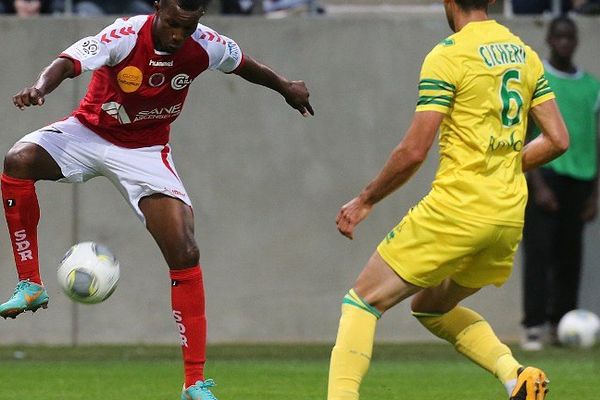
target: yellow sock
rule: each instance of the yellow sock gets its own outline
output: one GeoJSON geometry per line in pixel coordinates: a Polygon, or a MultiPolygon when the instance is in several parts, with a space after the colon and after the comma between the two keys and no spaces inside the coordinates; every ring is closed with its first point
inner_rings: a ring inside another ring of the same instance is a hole
{"type": "Polygon", "coordinates": [[[382,314],[363,300],[351,289],[344,299],[342,306],[342,311],[336,343],[332,351],[330,365],[328,391],[328,400],[357,400],[359,396],[359,388],[362,380],[368,370],[372,353],[376,323],[382,314]]]}
{"type": "Polygon", "coordinates": [[[412,313],[430,332],[437,336],[448,341],[454,345],[457,351],[493,374],[504,384],[517,378],[517,370],[521,366],[514,358],[509,348],[499,340],[486,320],[479,314],[465,307],[456,307],[450,312],[443,314],[412,313]]]}

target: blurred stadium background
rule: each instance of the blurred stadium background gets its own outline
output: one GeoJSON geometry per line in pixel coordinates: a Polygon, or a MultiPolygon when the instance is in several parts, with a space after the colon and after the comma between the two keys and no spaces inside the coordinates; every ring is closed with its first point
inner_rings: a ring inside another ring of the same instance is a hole
{"type": "MultiPolygon", "coordinates": [[[[317,115],[311,119],[301,118],[274,93],[253,86],[234,76],[205,72],[193,86],[184,111],[171,132],[175,162],[195,205],[197,235],[205,276],[210,343],[255,342],[334,342],[341,299],[378,242],[400,217],[428,191],[437,163],[435,148],[416,178],[380,206],[359,229],[352,243],[336,233],[335,214],[379,169],[409,123],[417,96],[416,86],[421,60],[436,43],[450,34],[441,8],[426,0],[406,9],[407,0],[388,1],[361,13],[367,2],[329,0],[332,11],[320,16],[298,15],[284,19],[266,19],[262,16],[222,17],[213,12],[200,21],[237,41],[248,54],[274,67],[290,78],[306,80],[317,115]]],[[[39,182],[38,190],[42,212],[39,238],[42,268],[51,299],[49,310],[32,315],[28,313],[15,320],[0,321],[0,345],[25,344],[88,344],[93,343],[176,344],[177,338],[170,315],[168,270],[151,238],[117,192],[106,180],[99,178],[80,186],[39,182]],[[100,241],[113,249],[122,264],[121,282],[115,294],[105,303],[94,306],[75,306],[57,290],[55,268],[70,244],[85,240],[100,241]]],[[[0,17],[2,68],[0,76],[0,119],[3,123],[0,151],[3,155],[20,136],[67,115],[83,95],[89,76],[66,82],[48,98],[43,108],[21,112],[12,106],[11,96],[23,86],[31,84],[42,67],[78,38],[96,33],[115,17],[92,19],[57,16],[27,19],[0,17]]],[[[487,317],[503,339],[516,340],[519,336],[521,260],[517,258],[513,277],[502,289],[487,288],[468,302],[487,317]]],[[[600,314],[600,247],[600,222],[588,227],[580,306],[600,314]]],[[[384,318],[378,329],[379,341],[434,341],[401,305],[384,318]]],[[[495,6],[496,16],[544,56],[547,16],[511,18],[502,3],[495,6]]],[[[600,75],[599,18],[577,17],[582,39],[576,61],[595,75],[600,75]]],[[[0,218],[0,295],[7,297],[15,286],[15,275],[7,230],[0,218]]]]}

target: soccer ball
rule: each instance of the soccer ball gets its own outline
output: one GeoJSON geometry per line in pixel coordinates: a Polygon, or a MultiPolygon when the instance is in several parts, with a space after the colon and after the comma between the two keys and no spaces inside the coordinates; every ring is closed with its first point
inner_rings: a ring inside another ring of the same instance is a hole
{"type": "Polygon", "coordinates": [[[67,252],[59,265],[57,273],[59,286],[68,297],[77,302],[91,304],[99,303],[107,299],[115,291],[120,275],[119,263],[116,258],[105,246],[92,242],[84,242],[73,245],[67,252]]]}
{"type": "Polygon", "coordinates": [[[566,346],[588,348],[594,346],[600,335],[600,318],[592,312],[585,310],[577,309],[569,312],[562,317],[558,326],[558,336],[560,343],[566,346]]]}

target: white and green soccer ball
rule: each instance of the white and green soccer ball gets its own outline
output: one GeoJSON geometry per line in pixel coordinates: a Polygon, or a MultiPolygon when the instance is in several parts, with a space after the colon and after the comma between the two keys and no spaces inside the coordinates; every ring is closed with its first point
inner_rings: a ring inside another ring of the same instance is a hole
{"type": "Polygon", "coordinates": [[[58,268],[57,274],[59,286],[68,297],[77,302],[91,304],[99,303],[107,299],[115,290],[120,276],[119,262],[108,248],[94,242],[81,242],[71,247],[64,256],[58,268]]]}
{"type": "Polygon", "coordinates": [[[560,343],[566,346],[588,348],[594,346],[600,338],[600,318],[592,312],[586,310],[578,309],[569,312],[562,317],[558,326],[558,336],[560,343]]]}

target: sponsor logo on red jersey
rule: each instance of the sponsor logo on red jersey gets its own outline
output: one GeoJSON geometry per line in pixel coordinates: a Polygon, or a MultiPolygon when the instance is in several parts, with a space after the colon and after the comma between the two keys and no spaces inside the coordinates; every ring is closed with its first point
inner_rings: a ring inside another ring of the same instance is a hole
{"type": "Polygon", "coordinates": [[[175,90],[181,90],[188,86],[192,81],[192,80],[189,75],[182,73],[173,77],[171,81],[171,87],[175,90]]]}
{"type": "Polygon", "coordinates": [[[139,111],[136,115],[133,122],[136,122],[142,120],[147,120],[156,119],[154,120],[172,118],[178,116],[181,112],[183,103],[179,103],[171,106],[165,107],[161,107],[155,108],[151,110],[147,110],[139,111]]]}
{"type": "Polygon", "coordinates": [[[160,73],[155,73],[150,76],[148,80],[148,84],[152,87],[156,87],[160,86],[164,83],[166,79],[164,74],[160,73]]]}
{"type": "Polygon", "coordinates": [[[161,67],[171,67],[174,65],[174,61],[173,60],[167,61],[158,61],[150,59],[148,66],[161,67]]]}
{"type": "Polygon", "coordinates": [[[142,71],[138,67],[134,66],[127,66],[120,71],[117,75],[117,80],[118,84],[122,91],[126,93],[130,93],[134,92],[139,89],[142,83],[143,75],[142,71]]]}
{"type": "Polygon", "coordinates": [[[110,102],[102,104],[101,109],[109,115],[117,120],[121,124],[127,124],[132,123],[124,107],[120,104],[116,102],[110,102]]]}

